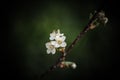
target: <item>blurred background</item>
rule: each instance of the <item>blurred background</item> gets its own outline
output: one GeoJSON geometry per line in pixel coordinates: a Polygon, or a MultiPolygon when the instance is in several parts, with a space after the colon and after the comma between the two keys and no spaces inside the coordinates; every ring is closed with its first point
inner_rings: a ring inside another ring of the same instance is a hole
{"type": "Polygon", "coordinates": [[[7,48],[5,45],[2,47],[5,47],[4,53],[5,57],[1,57],[3,58],[3,63],[5,66],[2,73],[4,73],[6,78],[18,80],[40,80],[39,78],[41,74],[45,72],[52,64],[54,64],[60,55],[60,53],[56,53],[55,55],[47,55],[46,50],[45,43],[49,41],[49,34],[55,29],[60,29],[62,33],[64,33],[66,37],[67,47],[69,46],[79,33],[85,27],[89,20],[89,15],[92,11],[93,12],[101,7],[106,12],[106,16],[107,16],[109,20],[107,24],[104,26],[105,25],[100,25],[100,26],[92,30],[87,32],[83,38],[78,42],[67,57],[66,59],[69,61],[73,61],[77,63],[77,68],[75,69],[68,68],[66,69],[56,69],[55,71],[51,72],[45,76],[43,80],[72,80],[77,79],[82,80],[97,79],[95,80],[101,79],[105,79],[111,78],[112,80],[113,75],[113,71],[117,71],[116,70],[112,68],[117,64],[118,60],[117,56],[118,52],[118,28],[116,14],[115,5],[113,8],[114,2],[111,0],[106,1],[98,0],[89,0],[87,1],[83,0],[75,1],[77,0],[65,1],[61,0],[57,1],[53,0],[36,0],[38,1],[32,0],[19,0],[15,1],[4,1],[5,5],[3,6],[5,14],[5,20],[7,20],[5,24],[3,25],[8,26],[4,28],[7,30],[2,33],[6,34],[5,39],[8,41],[6,42],[7,48]]]}

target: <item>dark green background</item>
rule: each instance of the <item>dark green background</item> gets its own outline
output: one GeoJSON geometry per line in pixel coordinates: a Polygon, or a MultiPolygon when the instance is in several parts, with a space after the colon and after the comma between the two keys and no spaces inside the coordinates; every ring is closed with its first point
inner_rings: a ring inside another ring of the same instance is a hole
{"type": "MultiPolygon", "coordinates": [[[[70,44],[84,27],[85,27],[89,20],[89,15],[92,11],[93,12],[102,6],[102,2],[101,0],[96,1],[94,0],[87,0],[89,1],[82,0],[78,1],[74,0],[69,1],[61,1],[63,0],[56,1],[48,0],[50,1],[45,0],[41,1],[27,0],[29,1],[20,0],[16,0],[18,1],[6,1],[4,6],[5,16],[6,14],[5,19],[7,20],[5,24],[7,27],[5,32],[2,32],[8,35],[4,38],[7,38],[7,47],[5,46],[4,54],[6,55],[4,59],[3,59],[5,66],[3,69],[3,73],[7,76],[3,77],[6,78],[18,80],[39,80],[40,75],[46,71],[51,65],[55,63],[60,54],[61,53],[57,53],[54,55],[47,55],[46,50],[45,43],[50,40],[49,39],[49,34],[55,29],[60,29],[62,33],[64,33],[67,37],[66,41],[69,47],[70,44]]],[[[101,25],[93,30],[89,31],[85,35],[75,46],[67,57],[67,60],[76,62],[78,68],[74,69],[69,68],[67,69],[57,69],[49,74],[43,79],[46,80],[84,80],[94,79],[99,80],[97,79],[112,78],[113,76],[113,71],[115,71],[118,69],[112,68],[117,64],[118,60],[118,57],[116,57],[118,53],[118,36],[119,38],[118,32],[119,32],[117,22],[115,6],[113,8],[114,2],[112,2],[112,0],[105,1],[103,1],[105,3],[102,9],[106,12],[106,16],[109,18],[109,22],[105,26],[101,25]]]]}

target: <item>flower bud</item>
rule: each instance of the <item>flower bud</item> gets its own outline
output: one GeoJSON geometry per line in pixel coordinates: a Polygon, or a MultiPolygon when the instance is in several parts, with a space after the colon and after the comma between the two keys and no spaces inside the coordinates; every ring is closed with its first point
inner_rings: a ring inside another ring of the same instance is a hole
{"type": "Polygon", "coordinates": [[[70,66],[74,69],[76,69],[77,65],[74,63],[70,66]]]}
{"type": "Polygon", "coordinates": [[[77,66],[76,63],[69,61],[62,61],[60,65],[60,68],[65,68],[65,67],[69,68],[70,67],[74,69],[76,69],[77,66]]]}

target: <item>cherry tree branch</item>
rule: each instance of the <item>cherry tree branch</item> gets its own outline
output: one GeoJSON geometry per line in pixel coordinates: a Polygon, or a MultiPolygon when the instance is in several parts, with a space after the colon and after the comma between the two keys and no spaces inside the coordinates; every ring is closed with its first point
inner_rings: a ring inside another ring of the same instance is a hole
{"type": "Polygon", "coordinates": [[[67,53],[71,53],[70,52],[78,41],[85,35],[85,33],[94,28],[98,25],[96,24],[95,23],[96,19],[98,22],[99,20],[100,22],[101,16],[103,21],[103,18],[106,18],[104,13],[101,13],[101,10],[99,10],[93,14],[91,19],[90,19],[88,23],[85,27],[79,34],[71,44],[66,50],[61,51],[62,54],[58,59],[55,64],[50,67],[47,71],[40,76],[41,79],[47,74],[52,71],[58,67],[60,67],[61,62],[65,60],[65,57],[69,54],[67,53]]]}

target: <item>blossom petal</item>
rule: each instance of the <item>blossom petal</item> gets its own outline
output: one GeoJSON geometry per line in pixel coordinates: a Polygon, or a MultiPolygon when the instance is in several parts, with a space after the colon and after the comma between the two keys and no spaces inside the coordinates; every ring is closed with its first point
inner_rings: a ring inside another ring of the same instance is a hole
{"type": "Polygon", "coordinates": [[[64,47],[66,47],[67,43],[66,45],[66,42],[61,42],[63,43],[59,46],[64,47]]]}
{"type": "Polygon", "coordinates": [[[47,54],[50,54],[51,50],[50,52],[50,49],[47,49],[47,54]]]}
{"type": "Polygon", "coordinates": [[[54,36],[49,36],[51,37],[48,39],[53,40],[56,38],[54,36]]]}
{"type": "Polygon", "coordinates": [[[49,49],[49,47],[51,43],[49,42],[48,42],[45,44],[47,49],[48,47],[49,49]]]}
{"type": "Polygon", "coordinates": [[[52,54],[55,54],[56,50],[55,48],[52,50],[52,54]]]}
{"type": "Polygon", "coordinates": [[[55,38],[55,40],[60,40],[60,37],[57,35],[55,38]]]}
{"type": "Polygon", "coordinates": [[[60,47],[60,46],[57,42],[55,45],[56,48],[60,47]]]}
{"type": "Polygon", "coordinates": [[[51,34],[50,32],[50,38],[48,39],[53,40],[54,40],[56,36],[56,34],[54,30],[51,34]]]}
{"type": "Polygon", "coordinates": [[[62,42],[63,41],[67,38],[64,36],[60,37],[62,38],[62,42]]]}
{"type": "Polygon", "coordinates": [[[54,45],[56,44],[56,41],[51,41],[51,44],[54,45]]]}

